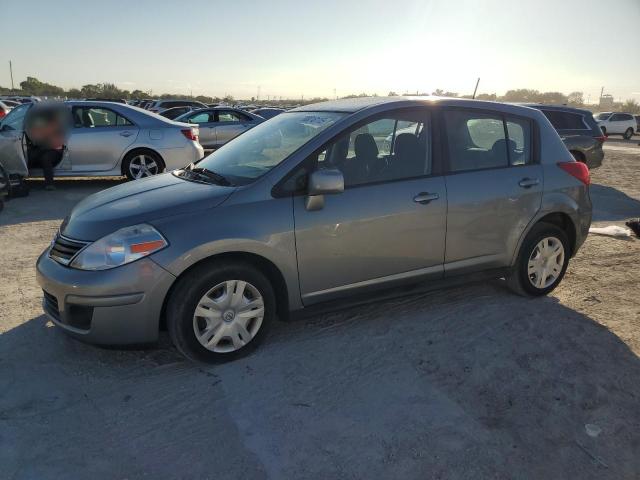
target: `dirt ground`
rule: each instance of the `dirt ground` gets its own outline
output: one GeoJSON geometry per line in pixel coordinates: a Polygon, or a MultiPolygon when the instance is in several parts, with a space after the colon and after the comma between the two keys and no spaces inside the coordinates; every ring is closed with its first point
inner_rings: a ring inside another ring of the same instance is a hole
{"type": "MultiPolygon", "coordinates": [[[[250,357],[226,365],[204,368],[183,361],[164,336],[155,350],[112,350],[81,344],[54,328],[41,314],[41,293],[35,281],[34,266],[37,255],[47,246],[63,217],[84,196],[112,185],[115,181],[59,181],[57,192],[43,192],[36,183],[29,198],[11,200],[0,217],[0,479],[378,479],[484,479],[632,479],[640,477],[640,318],[639,280],[640,241],[591,236],[571,264],[563,283],[550,297],[530,300],[511,295],[499,281],[464,286],[286,323],[278,323],[263,346],[250,357]]],[[[596,225],[623,224],[624,219],[640,216],[640,147],[634,142],[607,141],[605,166],[593,172],[592,195],[596,225]]]]}

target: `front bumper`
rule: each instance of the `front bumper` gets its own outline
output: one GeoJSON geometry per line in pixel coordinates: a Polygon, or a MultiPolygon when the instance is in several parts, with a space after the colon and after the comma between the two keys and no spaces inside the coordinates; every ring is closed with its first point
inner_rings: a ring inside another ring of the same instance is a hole
{"type": "Polygon", "coordinates": [[[64,266],[49,257],[47,248],[39,258],[36,266],[38,283],[44,291],[43,309],[52,322],[70,334],[87,342],[106,345],[118,345],[151,343],[156,341],[158,337],[159,323],[163,302],[175,277],[149,258],[144,258],[129,264],[109,270],[97,271],[83,271],[64,266]]]}

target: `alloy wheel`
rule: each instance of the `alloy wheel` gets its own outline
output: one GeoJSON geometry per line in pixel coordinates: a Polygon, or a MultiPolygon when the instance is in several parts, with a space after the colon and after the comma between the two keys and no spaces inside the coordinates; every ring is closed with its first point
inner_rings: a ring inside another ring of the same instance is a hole
{"type": "Polygon", "coordinates": [[[552,285],[560,276],[563,268],[565,256],[564,246],[558,238],[554,237],[546,237],[536,244],[529,258],[528,265],[528,276],[529,280],[533,286],[539,289],[545,289],[552,285]]]}
{"type": "Polygon", "coordinates": [[[193,318],[193,328],[196,338],[203,347],[210,351],[217,353],[228,353],[238,350],[243,347],[255,337],[261,327],[264,317],[264,300],[257,288],[248,282],[237,280],[230,280],[218,284],[212,288],[200,299],[195,310],[193,318]]]}
{"type": "Polygon", "coordinates": [[[156,175],[159,173],[160,169],[156,160],[150,156],[143,153],[132,158],[129,164],[129,170],[131,175],[134,179],[138,179],[150,176],[156,175]]]}

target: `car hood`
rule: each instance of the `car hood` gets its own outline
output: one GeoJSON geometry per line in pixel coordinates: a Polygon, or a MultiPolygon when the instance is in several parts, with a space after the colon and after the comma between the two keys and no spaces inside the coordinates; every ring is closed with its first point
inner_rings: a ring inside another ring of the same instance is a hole
{"type": "Polygon", "coordinates": [[[124,183],[89,196],[76,205],[61,227],[62,234],[73,239],[88,241],[94,241],[121,228],[141,223],[152,223],[155,219],[212,208],[222,203],[236,188],[193,182],[176,177],[170,173],[124,183]]]}

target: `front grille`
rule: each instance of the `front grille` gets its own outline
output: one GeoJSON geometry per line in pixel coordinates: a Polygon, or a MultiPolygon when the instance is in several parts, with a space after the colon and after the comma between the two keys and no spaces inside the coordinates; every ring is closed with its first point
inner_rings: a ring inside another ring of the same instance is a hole
{"type": "Polygon", "coordinates": [[[46,312],[59,322],[60,320],[60,314],[59,310],[58,301],[56,297],[49,293],[43,290],[43,307],[46,312]]]}
{"type": "Polygon", "coordinates": [[[55,238],[49,253],[50,257],[64,265],[68,265],[72,258],[83,248],[87,245],[87,242],[72,240],[65,237],[58,233],[55,238]]]}

